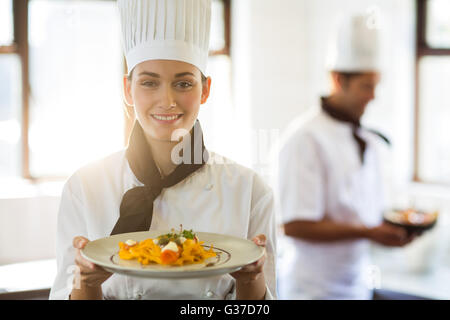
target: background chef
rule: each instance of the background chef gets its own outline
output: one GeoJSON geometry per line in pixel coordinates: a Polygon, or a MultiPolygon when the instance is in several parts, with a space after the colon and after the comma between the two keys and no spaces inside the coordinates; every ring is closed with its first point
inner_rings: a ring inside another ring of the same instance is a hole
{"type": "Polygon", "coordinates": [[[360,121],[369,102],[375,98],[375,90],[380,78],[379,30],[367,14],[357,14],[343,20],[335,40],[334,54],[330,68],[332,87],[330,95],[321,98],[321,106],[295,120],[289,127],[281,143],[278,161],[277,188],[278,201],[287,242],[294,250],[280,264],[279,293],[281,299],[370,299],[373,293],[365,280],[370,269],[369,245],[371,241],[388,246],[403,246],[412,240],[403,229],[382,223],[383,200],[383,187],[377,151],[380,146],[388,141],[381,133],[361,127],[360,121]]]}

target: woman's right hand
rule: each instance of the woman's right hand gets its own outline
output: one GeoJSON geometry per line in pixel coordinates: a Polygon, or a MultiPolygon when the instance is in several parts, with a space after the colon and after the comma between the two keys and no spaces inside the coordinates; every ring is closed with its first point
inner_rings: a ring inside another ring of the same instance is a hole
{"type": "MultiPolygon", "coordinates": [[[[79,282],[75,281],[75,284],[79,283],[83,287],[100,287],[102,283],[108,279],[113,273],[108,272],[101,267],[83,258],[80,251],[84,248],[89,241],[86,237],[78,236],[73,239],[73,246],[76,250],[75,264],[79,267],[79,273],[75,276],[79,276],[79,282]]],[[[79,288],[73,287],[76,289],[81,289],[79,288]]]]}
{"type": "Polygon", "coordinates": [[[376,227],[369,229],[368,236],[369,239],[378,243],[386,246],[399,247],[405,246],[411,242],[415,239],[416,235],[408,235],[405,229],[385,223],[383,223],[376,227]]]}

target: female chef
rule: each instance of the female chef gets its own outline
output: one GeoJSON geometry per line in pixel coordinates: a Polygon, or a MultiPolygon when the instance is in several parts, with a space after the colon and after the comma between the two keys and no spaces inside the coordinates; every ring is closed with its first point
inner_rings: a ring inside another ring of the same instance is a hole
{"type": "MultiPolygon", "coordinates": [[[[275,297],[275,228],[272,192],[259,176],[252,171],[206,149],[203,143],[201,127],[197,119],[200,105],[206,103],[210,91],[211,79],[204,76],[208,54],[211,0],[144,0],[138,1],[118,0],[122,24],[123,42],[129,73],[124,78],[125,99],[134,109],[136,119],[127,149],[90,164],[76,171],[64,185],[58,218],[57,245],[57,276],[50,294],[51,299],[268,299],[275,297]],[[176,280],[163,280],[145,279],[110,273],[82,258],[79,252],[88,241],[119,233],[150,230],[169,230],[180,225],[187,229],[212,232],[252,239],[257,244],[266,248],[266,256],[234,273],[202,279],[176,280]]],[[[108,121],[106,116],[100,121],[108,121]]]]}
{"type": "Polygon", "coordinates": [[[383,190],[377,151],[386,140],[384,136],[360,126],[360,120],[368,104],[374,97],[374,92],[379,80],[378,30],[369,23],[368,15],[356,15],[344,21],[339,31],[336,52],[331,68],[333,88],[330,96],[322,98],[320,108],[294,122],[287,131],[279,153],[278,197],[287,241],[293,248],[293,254],[286,257],[280,270],[280,297],[284,299],[370,299],[372,295],[371,285],[377,280],[368,278],[375,274],[369,258],[370,241],[389,246],[403,246],[411,241],[402,228],[382,224],[383,190]]]}

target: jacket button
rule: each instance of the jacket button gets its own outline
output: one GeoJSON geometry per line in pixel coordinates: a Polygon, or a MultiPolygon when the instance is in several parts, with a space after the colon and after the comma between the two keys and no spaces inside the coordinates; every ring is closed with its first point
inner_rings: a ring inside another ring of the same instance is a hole
{"type": "Polygon", "coordinates": [[[214,293],[212,291],[208,291],[206,294],[207,297],[210,298],[214,296],[214,293]]]}
{"type": "Polygon", "coordinates": [[[208,184],[205,186],[205,190],[210,191],[213,187],[213,185],[212,184],[208,184]]]}

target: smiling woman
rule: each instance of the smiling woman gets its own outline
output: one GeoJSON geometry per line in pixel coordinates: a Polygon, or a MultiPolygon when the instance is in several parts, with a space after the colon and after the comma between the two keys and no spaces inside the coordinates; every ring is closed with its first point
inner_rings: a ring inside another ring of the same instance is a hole
{"type": "Polygon", "coordinates": [[[204,297],[205,288],[209,298],[268,299],[275,295],[275,233],[273,197],[270,189],[256,173],[223,157],[223,161],[208,161],[220,157],[205,147],[201,125],[197,118],[201,107],[208,100],[212,79],[201,77],[206,71],[208,57],[211,14],[211,0],[146,0],[138,1],[118,0],[118,4],[122,25],[122,37],[128,70],[134,70],[132,75],[124,75],[123,80],[126,103],[132,107],[136,116],[127,148],[77,170],[65,184],[58,219],[58,274],[51,292],[51,298],[92,299],[110,298],[127,299],[133,296],[150,299],[198,299],[204,297]],[[157,230],[168,230],[170,225],[180,224],[195,230],[230,235],[251,240],[258,246],[266,248],[256,260],[249,261],[239,270],[228,270],[220,277],[211,277],[183,283],[174,280],[140,279],[131,285],[126,277],[115,275],[85,257],[82,250],[91,244],[90,240],[140,231],[157,230]],[[67,268],[74,263],[79,267],[80,275],[72,287],[68,278],[67,268]]]}
{"type": "Polygon", "coordinates": [[[133,69],[137,75],[124,77],[125,96],[128,104],[134,106],[137,118],[145,131],[147,139],[156,140],[172,141],[173,131],[183,129],[189,132],[198,116],[200,105],[206,102],[209,95],[211,79],[207,78],[202,82],[202,72],[195,66],[186,62],[170,60],[150,60],[139,64],[133,69]]]}

